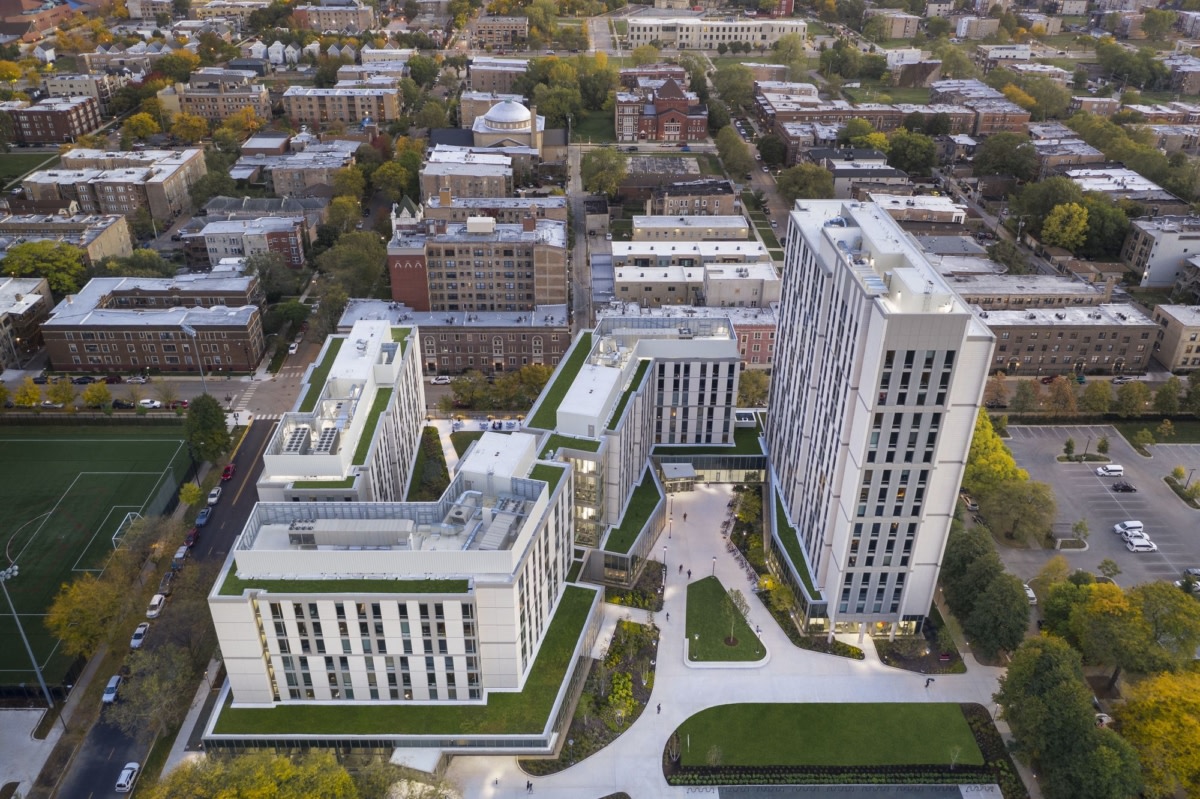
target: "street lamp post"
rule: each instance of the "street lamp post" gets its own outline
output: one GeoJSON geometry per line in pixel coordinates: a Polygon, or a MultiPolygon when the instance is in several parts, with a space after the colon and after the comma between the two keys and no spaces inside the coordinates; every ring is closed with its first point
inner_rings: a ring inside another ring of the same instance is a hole
{"type": "Polygon", "coordinates": [[[665,544],[663,547],[663,566],[665,571],[667,564],[667,547],[665,544]]]}
{"type": "Polygon", "coordinates": [[[7,581],[18,576],[19,568],[17,564],[11,564],[9,567],[0,572],[0,588],[3,592],[14,618],[17,627],[36,675],[37,679],[48,705],[48,711],[53,709],[54,703],[40,669],[9,593],[6,585],[7,581]]]}
{"type": "Polygon", "coordinates": [[[1187,480],[1185,484],[1184,489],[1186,491],[1190,485],[1193,476],[1196,469],[1194,468],[1189,471],[1187,480]]]}
{"type": "Polygon", "coordinates": [[[190,336],[193,341],[193,345],[195,350],[204,394],[208,394],[202,360],[202,355],[199,349],[197,341],[197,332],[193,327],[181,323],[180,327],[183,333],[190,336]]]}
{"type": "Polygon", "coordinates": [[[715,577],[715,567],[717,559],[715,555],[712,558],[712,571],[711,575],[715,577]]]}

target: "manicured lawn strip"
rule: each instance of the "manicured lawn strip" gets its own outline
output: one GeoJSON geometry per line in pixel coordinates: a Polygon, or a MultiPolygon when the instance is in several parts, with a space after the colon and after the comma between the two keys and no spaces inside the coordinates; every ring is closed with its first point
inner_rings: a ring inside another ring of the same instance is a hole
{"type": "Polygon", "coordinates": [[[758,441],[759,429],[746,427],[734,429],[734,446],[659,446],[654,448],[653,453],[660,456],[679,455],[762,455],[762,450],[758,441]]]}
{"type": "Polygon", "coordinates": [[[605,551],[621,553],[627,553],[651,515],[663,498],[648,469],[644,473],[640,484],[635,488],[621,524],[610,532],[604,547],[605,551]]]}
{"type": "Polygon", "coordinates": [[[778,250],[781,246],[772,229],[769,224],[765,226],[759,226],[758,231],[765,246],[769,249],[774,249],[778,250]]]}
{"type": "Polygon", "coordinates": [[[393,388],[378,388],[355,452],[353,465],[364,465],[379,417],[389,404],[393,393],[393,388]]]}
{"type": "Polygon", "coordinates": [[[1144,429],[1148,429],[1154,436],[1157,444],[1189,444],[1200,443],[1200,420],[1187,420],[1171,419],[1175,434],[1167,439],[1162,439],[1156,431],[1162,420],[1156,418],[1149,418],[1141,421],[1135,420],[1122,421],[1111,423],[1132,446],[1132,437],[1144,429]]]}
{"type": "Polygon", "coordinates": [[[798,539],[798,534],[795,528],[788,523],[784,510],[781,499],[776,495],[776,528],[778,532],[778,536],[803,583],[812,598],[817,598],[819,595],[808,572],[803,552],[798,539]]]}
{"type": "Polygon", "coordinates": [[[463,456],[471,444],[481,438],[485,431],[459,431],[450,433],[450,439],[453,447],[460,458],[463,456]]]}
{"type": "Polygon", "coordinates": [[[436,580],[399,580],[377,579],[345,580],[338,579],[324,580],[297,580],[241,579],[231,570],[222,584],[220,596],[240,596],[246,588],[256,588],[278,593],[315,593],[319,594],[342,593],[464,593],[469,589],[469,581],[448,579],[436,580]]]}
{"type": "Polygon", "coordinates": [[[45,169],[51,169],[59,160],[59,155],[52,153],[0,153],[0,182],[6,186],[9,182],[13,182],[38,168],[45,169]]]}
{"type": "Polygon", "coordinates": [[[406,501],[412,502],[427,501],[436,501],[448,487],[450,482],[448,466],[441,443],[439,430],[432,426],[426,426],[422,431],[421,441],[418,448],[406,501]]]}
{"type": "Polygon", "coordinates": [[[623,393],[611,416],[606,429],[615,429],[620,420],[629,400],[641,384],[645,374],[650,364],[650,359],[641,359],[629,386],[623,393]]]}
{"type": "Polygon", "coordinates": [[[300,407],[300,412],[311,412],[314,408],[324,387],[326,380],[338,353],[345,340],[344,338],[331,338],[329,342],[329,346],[326,356],[313,371],[310,377],[308,390],[300,407]]]}
{"type": "Polygon", "coordinates": [[[781,261],[785,258],[785,254],[783,250],[769,250],[768,252],[771,257],[773,261],[781,261]]]}
{"type": "Polygon", "coordinates": [[[948,764],[953,761],[966,765],[983,765],[984,759],[958,704],[943,703],[821,703],[765,704],[751,703],[724,705],[703,710],[685,721],[678,730],[679,741],[691,740],[690,747],[682,747],[683,766],[704,766],[710,746],[718,746],[724,766],[883,766],[948,764]]]}
{"type": "Polygon", "coordinates": [[[392,341],[395,343],[402,343],[401,351],[403,352],[406,348],[407,341],[411,329],[404,327],[393,327],[391,330],[392,341]]]}
{"type": "Polygon", "coordinates": [[[557,434],[553,434],[547,439],[547,443],[543,448],[540,457],[545,458],[552,452],[562,448],[567,448],[591,452],[597,452],[600,446],[600,441],[557,434]]]}
{"type": "Polygon", "coordinates": [[[592,111],[582,120],[576,120],[571,131],[573,143],[589,142],[604,143],[616,141],[613,114],[606,114],[602,111],[592,111]]]}
{"type": "Polygon", "coordinates": [[[537,413],[530,422],[530,427],[546,430],[554,429],[557,425],[557,410],[591,350],[592,338],[591,333],[583,333],[576,342],[569,358],[562,366],[558,376],[546,387],[537,413]]]}
{"type": "Polygon", "coordinates": [[[724,587],[716,577],[710,577],[688,584],[686,630],[689,659],[700,662],[755,661],[765,658],[765,649],[742,615],[736,612],[733,633],[738,642],[736,646],[729,646],[724,642],[730,633],[730,625],[726,609],[732,606],[724,587]]]}
{"type": "Polygon", "coordinates": [[[356,477],[355,475],[341,480],[318,480],[296,481],[291,486],[295,489],[340,489],[353,487],[356,477]]]}
{"type": "Polygon", "coordinates": [[[556,465],[539,463],[532,468],[530,474],[531,479],[544,481],[549,484],[550,492],[553,493],[565,472],[565,464],[556,465]]]}
{"type": "Polygon", "coordinates": [[[614,241],[632,241],[632,221],[627,219],[615,219],[610,224],[610,231],[614,241]]]}
{"type": "Polygon", "coordinates": [[[224,708],[214,730],[218,734],[265,735],[283,733],[384,735],[388,734],[431,735],[494,734],[540,734],[545,728],[555,697],[571,663],[573,652],[583,632],[595,595],[595,590],[568,585],[548,629],[522,692],[490,693],[486,706],[438,705],[319,705],[300,703],[264,709],[244,708],[224,708]]]}

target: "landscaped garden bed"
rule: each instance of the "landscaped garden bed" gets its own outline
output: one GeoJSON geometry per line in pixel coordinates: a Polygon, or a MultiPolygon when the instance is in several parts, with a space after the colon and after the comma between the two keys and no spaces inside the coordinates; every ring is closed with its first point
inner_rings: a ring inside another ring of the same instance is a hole
{"type": "Polygon", "coordinates": [[[696,662],[757,661],[765,658],[765,648],[745,619],[744,608],[737,608],[725,588],[714,575],[689,584],[687,590],[686,630],[689,660],[696,662]]]}
{"type": "Polygon", "coordinates": [[[884,664],[898,668],[925,674],[959,674],[968,671],[949,629],[945,624],[936,606],[932,606],[920,636],[897,637],[893,642],[881,637],[872,639],[881,660],[884,664]]]}
{"type": "Polygon", "coordinates": [[[602,749],[621,735],[645,710],[653,689],[659,636],[658,628],[625,620],[618,623],[605,657],[602,661],[593,661],[585,686],[566,735],[566,741],[557,759],[521,759],[518,764],[524,771],[534,776],[544,776],[564,770],[602,749]]]}
{"type": "Polygon", "coordinates": [[[619,589],[610,587],[606,589],[605,600],[610,603],[624,606],[634,609],[641,609],[656,612],[661,611],[663,607],[663,567],[658,561],[648,561],[645,566],[639,579],[632,589],[619,589]]]}

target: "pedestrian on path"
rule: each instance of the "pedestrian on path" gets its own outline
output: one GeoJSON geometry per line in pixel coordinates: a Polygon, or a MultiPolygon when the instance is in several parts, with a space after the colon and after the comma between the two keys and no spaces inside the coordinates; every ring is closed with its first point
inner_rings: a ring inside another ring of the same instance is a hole
{"type": "Polygon", "coordinates": [[[687,513],[684,513],[682,519],[683,517],[683,520],[686,524],[687,518],[687,513]]]}
{"type": "Polygon", "coordinates": [[[531,793],[532,791],[533,785],[531,781],[527,781],[527,793],[531,793]]]}
{"type": "Polygon", "coordinates": [[[930,677],[926,679],[925,688],[929,688],[931,684],[935,681],[935,678],[930,677]]]}
{"type": "Polygon", "coordinates": [[[669,622],[670,620],[670,614],[668,611],[666,614],[666,621],[669,622]]]}
{"type": "Polygon", "coordinates": [[[692,574],[692,572],[689,568],[687,571],[687,577],[690,581],[692,574]]]}
{"type": "Polygon", "coordinates": [[[680,564],[678,573],[681,574],[682,574],[683,570],[683,566],[684,565],[680,564]]]}
{"type": "Polygon", "coordinates": [[[661,703],[658,703],[657,706],[657,714],[661,714],[661,703]]]}

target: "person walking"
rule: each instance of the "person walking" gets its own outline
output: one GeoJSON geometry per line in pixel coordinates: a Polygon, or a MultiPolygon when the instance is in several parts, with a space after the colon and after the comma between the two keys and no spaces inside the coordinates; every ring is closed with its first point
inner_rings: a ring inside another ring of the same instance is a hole
{"type": "Polygon", "coordinates": [[[687,571],[687,577],[690,581],[692,574],[692,572],[689,568],[687,571]]]}
{"type": "Polygon", "coordinates": [[[532,791],[533,785],[531,781],[527,781],[527,793],[531,793],[532,791]]]}
{"type": "Polygon", "coordinates": [[[681,564],[680,563],[678,573],[681,574],[682,574],[683,570],[683,565],[681,564]]]}
{"type": "Polygon", "coordinates": [[[935,681],[935,678],[930,677],[926,679],[925,688],[929,688],[931,684],[935,681]]]}
{"type": "Polygon", "coordinates": [[[661,714],[661,703],[658,703],[657,706],[657,714],[661,714]]]}
{"type": "Polygon", "coordinates": [[[683,517],[683,520],[686,524],[687,518],[687,513],[684,513],[682,519],[683,517]]]}
{"type": "Polygon", "coordinates": [[[670,620],[670,614],[668,611],[666,614],[666,621],[669,622],[670,620]]]}

